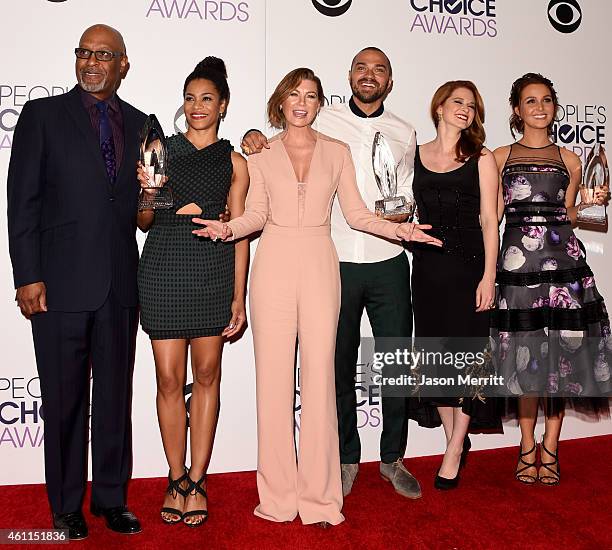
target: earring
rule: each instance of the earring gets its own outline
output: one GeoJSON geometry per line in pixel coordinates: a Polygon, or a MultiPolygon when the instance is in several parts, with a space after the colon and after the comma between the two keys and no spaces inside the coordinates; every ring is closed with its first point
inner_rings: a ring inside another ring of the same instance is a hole
{"type": "Polygon", "coordinates": [[[438,112],[437,115],[438,113],[438,122],[441,122],[443,120],[443,116],[442,113],[438,112]]]}
{"type": "Polygon", "coordinates": [[[222,111],[219,114],[220,120],[224,121],[223,120],[225,119],[226,113],[222,111]]]}

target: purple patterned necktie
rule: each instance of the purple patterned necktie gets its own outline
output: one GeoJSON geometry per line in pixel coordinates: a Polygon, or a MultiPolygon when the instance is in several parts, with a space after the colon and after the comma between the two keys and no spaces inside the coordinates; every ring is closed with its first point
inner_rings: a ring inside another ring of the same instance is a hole
{"type": "Polygon", "coordinates": [[[116,162],[115,149],[113,135],[109,117],[108,114],[108,104],[102,100],[95,104],[99,114],[99,123],[100,147],[105,164],[107,173],[111,183],[115,183],[116,173],[116,162]]]}

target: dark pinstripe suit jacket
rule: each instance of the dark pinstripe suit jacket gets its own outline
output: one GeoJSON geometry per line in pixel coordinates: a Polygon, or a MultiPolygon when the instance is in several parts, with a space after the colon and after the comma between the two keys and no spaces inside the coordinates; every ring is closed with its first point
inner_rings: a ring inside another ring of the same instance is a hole
{"type": "Polygon", "coordinates": [[[135,168],[138,159],[139,135],[146,115],[120,99],[124,128],[124,153],[115,184],[110,183],[96,136],[76,87],[66,94],[26,102],[15,130],[7,183],[9,243],[15,287],[39,281],[46,283],[48,309],[58,311],[94,311],[102,305],[111,288],[123,306],[136,306],[138,250],[135,237],[138,187],[135,168]]]}

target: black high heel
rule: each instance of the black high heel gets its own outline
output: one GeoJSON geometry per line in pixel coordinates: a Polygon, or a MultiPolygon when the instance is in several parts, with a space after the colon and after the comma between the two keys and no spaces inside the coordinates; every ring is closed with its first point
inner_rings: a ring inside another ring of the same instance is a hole
{"type": "Polygon", "coordinates": [[[535,452],[536,448],[535,442],[533,446],[529,451],[522,452],[522,444],[519,445],[519,463],[523,465],[520,469],[516,470],[515,475],[516,479],[521,482],[527,484],[534,484],[537,480],[536,476],[530,474],[526,474],[522,473],[529,468],[536,467],[536,461],[531,462],[531,463],[524,460],[524,457],[529,455],[535,452]]]}
{"type": "MultiPolygon", "coordinates": [[[[183,522],[188,526],[194,528],[200,526],[208,520],[208,510],[201,509],[184,512],[183,515],[183,522]],[[185,522],[185,519],[193,516],[202,516],[202,519],[198,522],[190,523],[192,522],[185,522]]],[[[205,473],[196,483],[188,474],[187,478],[188,482],[187,494],[194,496],[199,493],[208,500],[207,491],[201,487],[206,478],[205,473]]]]}
{"type": "MultiPolygon", "coordinates": [[[[175,480],[171,479],[171,473],[168,474],[168,486],[166,490],[166,494],[172,495],[174,499],[179,494],[185,498],[189,492],[180,485],[189,478],[185,469],[185,473],[179,478],[175,480]]],[[[166,519],[162,514],[161,518],[164,523],[169,524],[175,524],[181,522],[183,518],[183,512],[175,508],[169,507],[161,507],[160,514],[166,513],[179,516],[179,519],[166,519]]]]}
{"type": "Polygon", "coordinates": [[[469,436],[469,434],[466,434],[466,435],[463,442],[463,447],[460,460],[460,468],[462,468],[466,466],[468,454],[470,450],[472,445],[469,436]]]}
{"type": "Polygon", "coordinates": [[[448,490],[457,488],[460,478],[459,474],[461,469],[465,466],[468,453],[471,447],[471,442],[468,434],[466,434],[463,441],[463,445],[459,465],[456,476],[453,478],[445,478],[440,476],[438,471],[434,480],[434,488],[442,490],[448,490]]]}
{"type": "Polygon", "coordinates": [[[441,490],[449,490],[454,489],[458,487],[460,476],[459,478],[459,473],[452,479],[441,477],[438,470],[437,474],[434,481],[434,488],[441,490]]]}
{"type": "Polygon", "coordinates": [[[544,474],[543,476],[538,470],[538,480],[544,485],[557,485],[560,481],[560,467],[558,459],[558,447],[556,453],[553,453],[546,448],[544,444],[544,437],[543,435],[540,445],[541,449],[540,454],[540,471],[542,468],[551,473],[551,475],[544,474]],[[543,452],[543,451],[554,459],[553,462],[544,462],[542,458],[543,452]],[[556,471],[550,468],[556,464],[557,468],[556,471]],[[551,480],[549,481],[542,481],[544,480],[551,480]]]}

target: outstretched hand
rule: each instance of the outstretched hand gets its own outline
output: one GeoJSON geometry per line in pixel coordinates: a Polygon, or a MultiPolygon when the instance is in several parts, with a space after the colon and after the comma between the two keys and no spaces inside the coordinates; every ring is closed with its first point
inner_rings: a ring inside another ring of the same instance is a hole
{"type": "Polygon", "coordinates": [[[443,246],[442,241],[427,234],[423,230],[431,229],[432,225],[409,223],[403,223],[398,225],[396,232],[397,237],[405,241],[420,242],[431,245],[441,247],[443,246]]]}
{"type": "Polygon", "coordinates": [[[206,220],[199,218],[193,218],[191,222],[204,226],[202,229],[196,229],[191,232],[197,236],[209,238],[215,241],[219,239],[224,241],[232,237],[233,234],[230,227],[227,224],[217,220],[206,220]]]}

